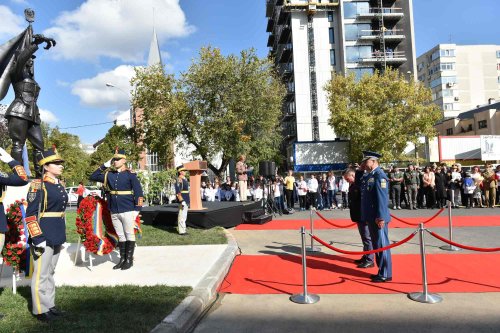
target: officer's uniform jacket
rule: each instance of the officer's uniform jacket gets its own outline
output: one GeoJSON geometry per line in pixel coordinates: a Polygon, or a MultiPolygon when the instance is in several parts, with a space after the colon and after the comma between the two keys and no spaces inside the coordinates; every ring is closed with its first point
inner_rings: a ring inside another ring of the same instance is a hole
{"type": "Polygon", "coordinates": [[[135,173],[129,170],[125,170],[120,172],[113,170],[106,170],[107,168],[103,164],[90,176],[90,180],[103,183],[106,189],[108,206],[112,214],[122,213],[132,211],[140,211],[143,204],[143,191],[140,183],[135,173]]]}
{"type": "Polygon", "coordinates": [[[6,186],[25,186],[28,182],[28,178],[26,173],[23,167],[16,161],[14,160],[8,163],[11,168],[12,168],[13,172],[12,174],[7,174],[0,171],[0,232],[4,233],[8,230],[7,225],[7,219],[4,211],[3,200],[6,190],[6,186]]]}
{"type": "Polygon", "coordinates": [[[379,219],[383,219],[386,223],[391,221],[391,219],[388,208],[388,179],[386,175],[379,166],[378,167],[365,175],[362,180],[361,205],[361,221],[364,222],[372,223],[379,219]]]}
{"type": "Polygon", "coordinates": [[[181,193],[182,198],[186,203],[189,207],[190,203],[189,190],[189,183],[186,178],[178,178],[177,182],[175,184],[175,189],[177,198],[179,193],[180,195],[181,193]]]}
{"type": "Polygon", "coordinates": [[[55,179],[45,175],[43,182],[39,179],[35,179],[31,183],[30,189],[27,196],[28,202],[28,206],[26,214],[26,221],[31,241],[35,246],[44,241],[50,246],[56,246],[61,245],[66,241],[65,218],[64,212],[65,212],[68,200],[68,196],[64,187],[55,179]]]}

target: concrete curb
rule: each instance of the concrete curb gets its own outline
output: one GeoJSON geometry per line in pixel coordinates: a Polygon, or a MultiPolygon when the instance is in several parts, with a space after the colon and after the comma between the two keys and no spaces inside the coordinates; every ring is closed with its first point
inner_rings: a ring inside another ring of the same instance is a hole
{"type": "Polygon", "coordinates": [[[228,245],[217,261],[193,290],[180,304],[151,331],[151,333],[185,333],[191,330],[205,310],[212,304],[216,297],[218,288],[227,274],[232,263],[239,250],[236,240],[232,234],[225,230],[228,241],[228,245]]]}

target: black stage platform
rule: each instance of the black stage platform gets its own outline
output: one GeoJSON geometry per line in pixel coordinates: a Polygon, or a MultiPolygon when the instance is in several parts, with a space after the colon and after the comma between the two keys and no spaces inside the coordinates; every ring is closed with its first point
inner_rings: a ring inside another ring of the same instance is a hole
{"type": "MultiPolygon", "coordinates": [[[[242,223],[243,212],[251,210],[261,208],[261,202],[247,201],[249,202],[230,202],[224,201],[222,202],[202,202],[204,210],[194,211],[188,211],[187,224],[190,227],[208,229],[217,226],[228,228],[236,226],[242,223]]],[[[177,226],[178,204],[170,204],[168,205],[143,207],[141,213],[144,224],[149,225],[168,225],[177,226]]]]}

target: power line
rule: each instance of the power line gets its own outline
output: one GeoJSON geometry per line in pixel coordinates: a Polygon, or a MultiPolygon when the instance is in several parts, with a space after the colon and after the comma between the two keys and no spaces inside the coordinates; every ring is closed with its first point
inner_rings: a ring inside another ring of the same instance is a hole
{"type": "Polygon", "coordinates": [[[68,127],[60,128],[61,129],[70,129],[86,127],[101,125],[113,123],[116,121],[107,121],[109,122],[105,122],[99,123],[89,124],[77,126],[68,127]]]}

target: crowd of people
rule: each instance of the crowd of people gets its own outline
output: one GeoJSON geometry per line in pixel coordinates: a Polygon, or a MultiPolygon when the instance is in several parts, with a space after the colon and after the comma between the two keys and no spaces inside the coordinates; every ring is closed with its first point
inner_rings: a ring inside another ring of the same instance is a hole
{"type": "MultiPolygon", "coordinates": [[[[476,165],[467,172],[458,162],[450,166],[433,164],[423,167],[415,166],[411,163],[404,169],[392,167],[382,169],[389,177],[389,190],[390,208],[394,210],[403,209],[431,209],[444,207],[447,201],[451,202],[453,208],[494,207],[500,202],[500,164],[494,169],[490,163],[482,167],[476,165]]],[[[349,207],[349,182],[344,178],[345,171],[340,174],[336,175],[331,171],[323,173],[295,174],[291,170],[285,175],[278,175],[269,180],[261,176],[257,178],[252,176],[248,177],[246,200],[256,201],[267,200],[269,195],[273,198],[276,209],[282,212],[292,212],[295,208],[301,211],[308,210],[311,206],[319,210],[325,210],[344,209],[349,207]]],[[[242,201],[239,181],[233,180],[228,176],[222,184],[219,179],[215,178],[214,182],[202,182],[201,195],[203,201],[242,201]]],[[[357,163],[349,165],[347,170],[360,167],[357,163]]]]}

